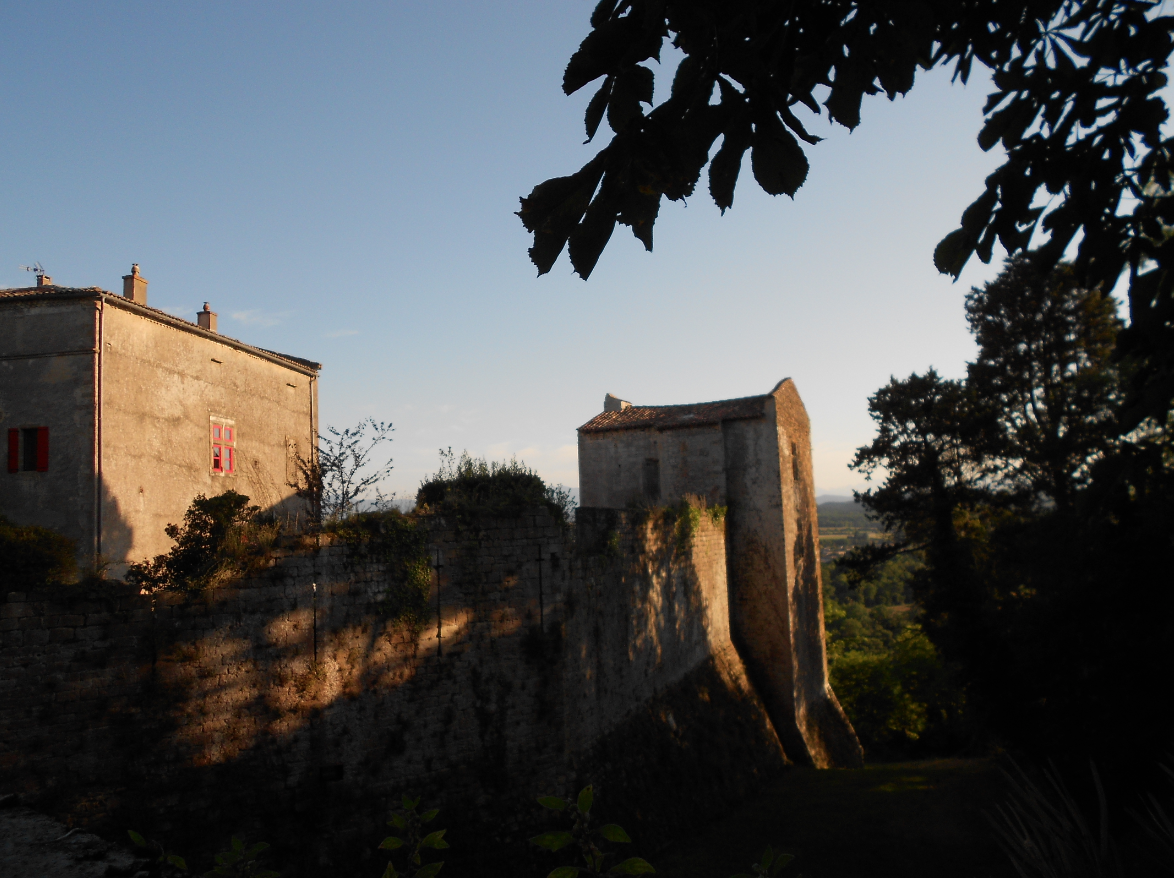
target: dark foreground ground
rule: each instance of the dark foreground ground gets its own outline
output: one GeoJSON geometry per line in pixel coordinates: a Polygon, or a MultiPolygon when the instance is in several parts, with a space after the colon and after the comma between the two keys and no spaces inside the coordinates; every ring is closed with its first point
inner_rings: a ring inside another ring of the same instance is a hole
{"type": "MultiPolygon", "coordinates": [[[[893,876],[904,878],[1001,878],[1012,874],[993,841],[984,814],[1004,797],[998,770],[989,760],[938,760],[873,766],[860,770],[830,770],[791,769],[731,814],[655,855],[640,847],[638,835],[629,853],[648,856],[662,878],[726,878],[740,872],[749,873],[767,843],[797,856],[778,878],[855,878],[893,876]]],[[[22,808],[0,808],[0,877],[83,878],[135,874],[133,850],[81,833],[69,833],[67,827],[22,808]]],[[[556,863],[552,859],[513,872],[540,878],[556,863]]],[[[378,856],[350,875],[378,875],[385,860],[378,856]]],[[[444,872],[451,878],[478,873],[454,861],[444,872]]]]}
{"type": "Polygon", "coordinates": [[[726,878],[740,872],[748,873],[768,843],[797,856],[778,878],[862,878],[866,876],[1000,878],[1012,872],[993,841],[985,815],[1003,796],[999,772],[991,761],[953,759],[872,766],[859,770],[792,769],[737,811],[651,860],[665,878],[726,878]]]}

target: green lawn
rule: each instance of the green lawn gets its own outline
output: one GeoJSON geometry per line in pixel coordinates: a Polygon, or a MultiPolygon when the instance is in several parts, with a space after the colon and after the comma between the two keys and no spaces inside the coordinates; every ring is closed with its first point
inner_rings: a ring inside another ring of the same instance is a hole
{"type": "Polygon", "coordinates": [[[1000,774],[990,761],[952,759],[872,766],[859,770],[792,769],[728,817],[653,858],[658,874],[672,878],[726,878],[736,872],[746,872],[768,843],[797,856],[779,878],[864,878],[868,876],[976,878],[1012,874],[991,837],[985,813],[1001,800],[1000,774]]]}

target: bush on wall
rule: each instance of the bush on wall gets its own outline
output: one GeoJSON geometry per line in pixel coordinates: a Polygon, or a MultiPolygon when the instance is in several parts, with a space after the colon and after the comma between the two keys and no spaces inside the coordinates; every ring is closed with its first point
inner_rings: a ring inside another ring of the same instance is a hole
{"type": "Polygon", "coordinates": [[[203,589],[248,572],[273,544],[279,531],[277,525],[258,522],[259,507],[249,505],[249,497],[231,490],[215,497],[197,496],[185,513],[183,525],[169,524],[164,531],[177,543],[168,553],[159,555],[152,560],[130,564],[126,580],[148,593],[164,589],[203,589]]]}
{"type": "Polygon", "coordinates": [[[34,525],[17,526],[0,515],[0,589],[6,591],[22,591],[70,582],[77,578],[76,547],[74,541],[47,528],[34,525]]]}
{"type": "Polygon", "coordinates": [[[460,516],[482,516],[515,517],[537,506],[546,506],[559,522],[570,523],[574,503],[567,488],[560,486],[547,486],[539,475],[517,459],[503,462],[488,462],[482,458],[473,458],[464,451],[458,461],[450,448],[440,451],[441,463],[438,472],[424,481],[416,495],[417,508],[423,511],[442,513],[454,513],[460,516]]]}

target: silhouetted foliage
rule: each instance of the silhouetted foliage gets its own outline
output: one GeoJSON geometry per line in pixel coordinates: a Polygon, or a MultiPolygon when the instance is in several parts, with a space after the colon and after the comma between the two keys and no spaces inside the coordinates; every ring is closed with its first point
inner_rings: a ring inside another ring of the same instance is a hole
{"type": "Polygon", "coordinates": [[[1042,756],[1073,757],[1094,752],[1111,771],[1130,761],[1152,763],[1168,744],[1160,706],[1145,678],[1174,671],[1166,644],[1174,634],[1174,601],[1160,574],[1174,545],[1174,490],[1168,430],[1155,423],[1122,437],[1117,416],[1128,376],[1112,359],[1110,340],[1118,327],[1112,304],[1101,292],[1080,286],[1066,265],[1045,274],[1025,257],[1016,257],[999,279],[970,294],[967,315],[980,347],[964,381],[945,381],[932,371],[888,384],[869,400],[879,435],[857,453],[854,465],[868,476],[885,471],[884,482],[859,498],[894,537],[889,543],[858,549],[842,563],[858,575],[889,557],[917,551],[926,563],[910,580],[925,629],[945,661],[958,667],[968,694],[992,735],[1042,756]]]}
{"type": "Polygon", "coordinates": [[[15,525],[0,515],[0,588],[4,591],[23,591],[57,585],[73,581],[77,571],[75,542],[48,528],[32,525],[15,525]]]}
{"type": "Polygon", "coordinates": [[[1035,244],[1045,275],[1074,246],[1076,272],[1087,288],[1111,289],[1128,272],[1131,328],[1121,338],[1120,354],[1135,361],[1124,425],[1129,429],[1152,417],[1164,421],[1174,394],[1174,207],[1172,192],[1174,141],[1162,137],[1168,111],[1161,94],[1172,47],[1171,21],[1156,0],[1024,0],[1020,2],[941,0],[881,4],[834,0],[756,3],[695,0],[600,0],[590,19],[591,30],[568,63],[562,82],[566,95],[602,80],[585,113],[586,135],[592,140],[605,116],[614,134],[608,145],[573,175],[547,180],[521,200],[520,218],[534,237],[530,255],[540,274],[548,272],[566,246],[575,271],[588,278],[617,223],[627,225],[649,251],[662,197],[680,201],[692,195],[707,165],[709,193],[722,211],[730,207],[746,151],[757,183],[768,193],[794,195],[809,173],[805,148],[820,141],[806,126],[826,109],[828,119],[852,130],[859,124],[863,96],[883,94],[891,100],[913,88],[917,71],[952,65],[955,79],[966,82],[975,63],[991,70],[994,85],[977,143],[986,151],[1001,143],[1007,158],[986,180],[986,188],[933,253],[938,270],[958,276],[973,253],[988,262],[997,241],[1012,255],[1035,244]],[[654,107],[654,69],[667,42],[684,54],[666,98],[654,107]]]}

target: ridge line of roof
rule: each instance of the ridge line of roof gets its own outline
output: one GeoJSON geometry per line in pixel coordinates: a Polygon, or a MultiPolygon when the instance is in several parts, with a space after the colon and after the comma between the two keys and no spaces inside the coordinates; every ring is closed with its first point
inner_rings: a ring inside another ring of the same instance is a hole
{"type": "Polygon", "coordinates": [[[773,394],[761,394],[752,396],[705,402],[658,406],[642,406],[630,405],[623,409],[601,412],[579,427],[579,431],[586,433],[599,433],[615,431],[641,429],[670,430],[719,424],[726,421],[750,419],[762,416],[765,403],[773,394]]]}
{"type": "Polygon", "coordinates": [[[243,352],[258,354],[267,359],[280,361],[277,365],[289,366],[304,373],[308,370],[316,373],[322,369],[322,363],[265,349],[217,332],[205,329],[197,324],[154,307],[131,301],[120,295],[96,286],[83,288],[48,285],[43,287],[32,287],[9,289],[0,289],[0,302],[7,300],[14,301],[22,299],[35,300],[55,295],[61,298],[100,298],[111,304],[159,321],[178,329],[239,349],[243,352]]]}

